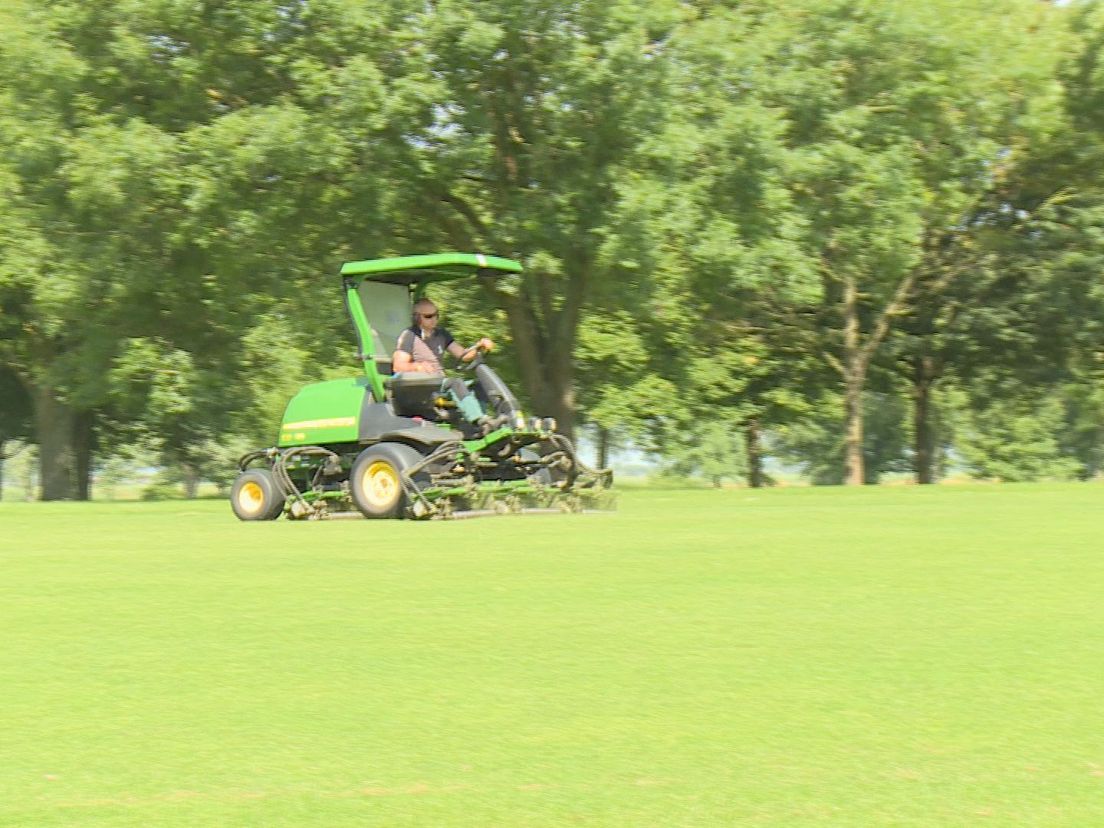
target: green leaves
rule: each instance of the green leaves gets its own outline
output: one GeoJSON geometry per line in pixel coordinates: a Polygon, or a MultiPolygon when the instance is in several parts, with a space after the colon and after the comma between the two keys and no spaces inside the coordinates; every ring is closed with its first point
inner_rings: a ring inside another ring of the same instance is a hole
{"type": "Polygon", "coordinates": [[[526,274],[496,287],[454,288],[447,298],[463,332],[492,332],[503,344],[500,362],[534,413],[553,415],[569,429],[577,410],[592,424],[641,436],[713,421],[778,430],[852,393],[889,364],[955,366],[962,383],[1011,354],[1078,354],[1061,379],[1079,386],[1099,335],[1099,141],[1083,137],[1098,126],[1100,10],[1065,10],[1033,2],[982,4],[796,0],[781,7],[760,4],[439,0],[184,3],[177,0],[37,3],[15,0],[0,11],[0,360],[27,385],[125,430],[132,423],[159,432],[166,455],[194,458],[211,435],[233,430],[261,436],[295,383],[345,364],[349,335],[333,275],[343,260],[444,249],[479,250],[523,258],[526,274]]]}
{"type": "Polygon", "coordinates": [[[1050,479],[1066,480],[1076,476],[1082,466],[1077,459],[1064,453],[1058,438],[1064,429],[1066,415],[1060,399],[1056,398],[1037,400],[1007,395],[990,400],[987,405],[962,412],[955,429],[955,446],[967,466],[975,476],[1011,482],[1050,479]]]}

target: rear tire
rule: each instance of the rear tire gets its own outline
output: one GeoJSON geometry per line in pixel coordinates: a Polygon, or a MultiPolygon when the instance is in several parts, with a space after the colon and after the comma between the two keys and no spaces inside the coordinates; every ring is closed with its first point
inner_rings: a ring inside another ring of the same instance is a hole
{"type": "Polygon", "coordinates": [[[232,509],[237,517],[242,521],[275,520],[282,513],[286,500],[286,496],[277,483],[271,471],[264,469],[253,469],[242,472],[235,481],[232,487],[230,497],[232,509]]]}
{"type": "Polygon", "coordinates": [[[392,518],[400,516],[407,501],[402,482],[402,473],[422,459],[420,454],[408,446],[396,443],[381,443],[364,450],[353,463],[349,479],[352,498],[356,506],[367,518],[374,519],[392,518]]]}

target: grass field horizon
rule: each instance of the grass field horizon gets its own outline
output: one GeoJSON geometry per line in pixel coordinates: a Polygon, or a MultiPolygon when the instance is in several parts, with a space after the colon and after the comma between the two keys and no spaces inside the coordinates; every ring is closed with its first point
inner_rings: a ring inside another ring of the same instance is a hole
{"type": "Polygon", "coordinates": [[[1079,826],[1104,824],[1104,732],[1100,708],[1104,570],[1100,483],[979,486],[690,490],[625,488],[617,514],[515,517],[432,523],[351,521],[241,524],[222,501],[0,503],[0,826],[423,826],[996,825],[1079,826]]]}

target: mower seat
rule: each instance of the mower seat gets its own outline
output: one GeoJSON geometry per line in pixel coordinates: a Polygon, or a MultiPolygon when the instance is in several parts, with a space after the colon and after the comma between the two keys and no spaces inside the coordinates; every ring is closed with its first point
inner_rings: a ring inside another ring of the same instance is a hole
{"type": "Polygon", "coordinates": [[[410,417],[420,417],[435,421],[439,415],[434,402],[441,396],[441,377],[417,372],[403,372],[391,376],[390,387],[393,407],[396,415],[410,417]]]}

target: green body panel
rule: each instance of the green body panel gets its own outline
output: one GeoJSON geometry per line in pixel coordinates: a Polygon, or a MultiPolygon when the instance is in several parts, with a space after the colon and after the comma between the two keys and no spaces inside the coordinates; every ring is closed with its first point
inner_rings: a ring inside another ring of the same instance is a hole
{"type": "Polygon", "coordinates": [[[365,394],[369,391],[367,378],[359,377],[317,383],[305,386],[290,401],[285,411],[279,436],[278,447],[286,447],[357,441],[359,421],[365,394]]]}

